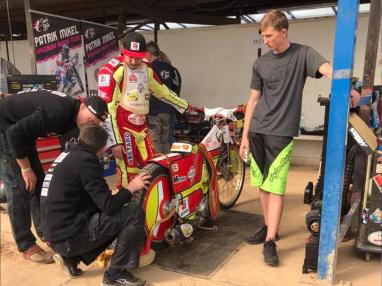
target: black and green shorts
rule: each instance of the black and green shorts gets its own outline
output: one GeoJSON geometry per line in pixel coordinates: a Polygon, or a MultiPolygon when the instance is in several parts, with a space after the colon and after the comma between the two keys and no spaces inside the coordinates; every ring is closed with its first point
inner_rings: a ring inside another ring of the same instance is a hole
{"type": "Polygon", "coordinates": [[[249,144],[251,154],[250,175],[250,181],[252,186],[257,187],[264,191],[284,196],[290,160],[293,144],[293,137],[269,135],[250,132],[249,135],[249,144]]]}

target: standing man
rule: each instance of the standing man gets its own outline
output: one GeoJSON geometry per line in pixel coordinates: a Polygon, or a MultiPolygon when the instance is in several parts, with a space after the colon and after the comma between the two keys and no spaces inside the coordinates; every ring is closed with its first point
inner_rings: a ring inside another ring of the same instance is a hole
{"type": "Polygon", "coordinates": [[[141,60],[145,57],[146,45],[145,38],[139,34],[134,32],[126,35],[123,41],[123,47],[121,55],[112,59],[100,69],[98,83],[99,88],[98,93],[108,104],[111,120],[107,128],[111,142],[108,143],[116,160],[122,186],[126,187],[129,181],[146,163],[146,161],[154,156],[154,150],[147,131],[147,115],[149,112],[149,104],[150,94],[169,104],[182,113],[188,108],[188,104],[185,100],[180,98],[163,84],[162,84],[157,76],[149,66],[141,60]]]}
{"type": "MultiPolygon", "coordinates": [[[[172,69],[174,75],[172,83],[172,90],[179,96],[180,96],[182,81],[180,73],[178,69],[172,65],[172,64],[168,56],[162,51],[160,51],[158,59],[170,65],[172,69]]],[[[170,147],[175,140],[174,135],[174,130],[176,114],[174,109],[174,112],[170,113],[169,124],[168,140],[170,147]]]]}
{"type": "MultiPolygon", "coordinates": [[[[174,108],[170,105],[154,97],[150,97],[150,109],[148,117],[149,125],[148,123],[149,133],[153,142],[156,153],[166,154],[170,152],[169,133],[174,131],[170,129],[170,119],[175,112],[174,108]]],[[[158,44],[152,41],[146,44],[146,58],[149,62],[153,70],[160,78],[163,84],[164,84],[174,92],[174,72],[171,65],[162,60],[159,59],[160,51],[158,44]]]]}
{"type": "MultiPolygon", "coordinates": [[[[19,70],[10,62],[4,58],[0,57],[0,101],[3,97],[4,99],[7,94],[7,85],[5,79],[6,79],[6,75],[19,75],[21,74],[19,70]]],[[[0,202],[2,203],[6,202],[6,200],[5,189],[9,186],[7,186],[5,181],[1,178],[1,171],[0,174],[0,202]],[[3,183],[4,188],[1,188],[1,183],[3,183]]],[[[1,206],[0,209],[1,211],[1,206]]]]}
{"type": "Polygon", "coordinates": [[[44,233],[51,246],[56,253],[54,259],[71,278],[82,274],[82,270],[78,266],[80,260],[88,265],[118,237],[115,249],[111,259],[111,263],[103,278],[102,286],[116,286],[120,285],[137,286],[147,285],[145,281],[133,276],[128,270],[138,267],[140,249],[143,245],[145,238],[143,210],[141,206],[129,202],[134,192],[145,188],[149,183],[149,175],[142,173],[131,180],[126,189],[122,188],[113,196],[103,176],[103,169],[99,160],[104,154],[108,134],[103,128],[96,125],[88,125],[80,129],[79,141],[63,152],[55,161],[45,178],[41,196],[42,218],[44,233]]]}
{"type": "Polygon", "coordinates": [[[10,222],[18,250],[23,253],[23,257],[35,262],[46,263],[53,262],[52,257],[40,248],[36,243],[36,239],[31,230],[31,216],[38,234],[43,240],[43,234],[41,229],[39,203],[42,184],[45,175],[38,157],[35,145],[38,137],[44,137],[61,134],[78,126],[91,123],[98,124],[107,117],[107,106],[102,99],[95,97],[88,98],[82,103],[78,100],[59,92],[44,90],[33,90],[8,96],[0,101],[0,177],[5,180],[7,187],[6,192],[10,222]]]}
{"type": "Polygon", "coordinates": [[[271,10],[262,18],[259,28],[265,44],[271,50],[255,61],[252,72],[251,91],[246,110],[242,142],[240,148],[241,157],[248,149],[252,156],[250,170],[251,183],[254,187],[259,188],[261,205],[264,217],[264,225],[254,234],[247,238],[247,243],[256,244],[264,243],[263,253],[265,263],[276,267],[279,263],[275,242],[283,209],[285,189],[289,164],[293,143],[293,137],[298,135],[300,117],[301,113],[302,93],[307,76],[317,78],[324,76],[331,80],[332,68],[328,61],[310,47],[290,42],[288,38],[288,20],[282,12],[277,10],[271,10]]]}

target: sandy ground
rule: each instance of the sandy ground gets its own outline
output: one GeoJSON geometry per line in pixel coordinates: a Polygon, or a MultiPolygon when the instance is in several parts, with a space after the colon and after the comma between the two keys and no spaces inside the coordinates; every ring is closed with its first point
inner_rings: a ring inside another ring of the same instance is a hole
{"type": "MultiPolygon", "coordinates": [[[[302,203],[302,194],[308,180],[316,180],[317,170],[312,168],[292,167],[289,175],[285,208],[280,231],[282,238],[278,243],[280,262],[279,268],[272,268],[263,264],[261,251],[263,246],[252,246],[244,243],[238,251],[208,279],[199,278],[164,270],[155,264],[138,270],[135,274],[149,281],[151,285],[182,286],[211,285],[233,285],[237,286],[252,285],[260,286],[279,285],[287,286],[292,285],[315,285],[315,274],[302,275],[302,267],[304,256],[304,245],[308,235],[305,224],[305,214],[309,208],[302,203]]],[[[59,286],[63,285],[74,286],[86,285],[87,286],[100,285],[104,270],[94,263],[88,267],[81,266],[85,271],[84,275],[79,278],[71,279],[64,275],[60,268],[56,264],[40,265],[24,260],[15,247],[7,215],[1,212],[1,269],[0,286],[7,286],[59,286]]],[[[357,253],[353,246],[354,242],[350,241],[339,245],[335,285],[370,286],[382,285],[381,278],[382,263],[379,256],[375,257],[369,262],[365,262],[364,255],[357,253]]],[[[246,182],[242,195],[234,209],[241,212],[260,213],[258,194],[251,189],[246,182]]],[[[249,225],[248,233],[255,231],[249,225]]]]}

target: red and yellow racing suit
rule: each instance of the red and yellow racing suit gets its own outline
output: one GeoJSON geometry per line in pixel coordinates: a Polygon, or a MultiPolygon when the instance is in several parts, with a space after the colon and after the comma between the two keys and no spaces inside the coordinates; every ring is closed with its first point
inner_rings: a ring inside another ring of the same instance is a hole
{"type": "Polygon", "coordinates": [[[111,147],[122,143],[125,148],[126,154],[123,155],[123,159],[116,159],[117,166],[121,181],[122,186],[126,187],[131,177],[137,174],[138,170],[144,166],[146,161],[154,156],[154,149],[151,143],[147,130],[147,115],[149,111],[149,102],[150,94],[171,105],[182,113],[187,109],[188,104],[185,100],[180,98],[163,84],[148,65],[144,62],[138,69],[132,70],[126,63],[122,55],[112,59],[100,69],[98,77],[98,95],[102,97],[107,103],[110,116],[106,128],[109,134],[109,139],[108,146],[111,147]]]}

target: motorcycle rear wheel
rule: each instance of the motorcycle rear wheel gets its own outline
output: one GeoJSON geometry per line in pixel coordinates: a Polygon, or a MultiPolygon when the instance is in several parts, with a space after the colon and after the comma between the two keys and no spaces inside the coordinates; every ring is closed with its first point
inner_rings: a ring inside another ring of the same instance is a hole
{"type": "Polygon", "coordinates": [[[229,209],[234,206],[240,196],[243,188],[245,176],[245,165],[244,161],[240,159],[238,147],[237,149],[236,145],[234,149],[230,150],[231,154],[230,156],[225,148],[221,156],[217,165],[218,181],[219,194],[220,206],[224,209],[229,209]]]}

